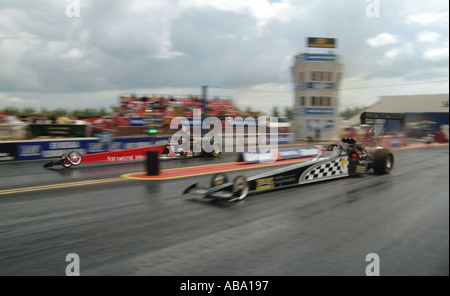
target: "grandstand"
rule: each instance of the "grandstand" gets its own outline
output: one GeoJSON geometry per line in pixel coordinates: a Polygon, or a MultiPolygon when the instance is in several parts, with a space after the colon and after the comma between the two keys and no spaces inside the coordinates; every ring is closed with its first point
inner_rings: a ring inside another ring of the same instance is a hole
{"type": "MultiPolygon", "coordinates": [[[[119,110],[120,116],[139,117],[145,117],[150,113],[154,115],[155,113],[165,118],[172,118],[177,116],[192,117],[193,111],[195,108],[202,109],[202,99],[197,96],[154,95],[150,96],[143,95],[139,96],[133,95],[124,95],[119,97],[119,110]]],[[[235,106],[231,99],[215,97],[215,98],[206,98],[206,116],[212,116],[221,117],[230,116],[234,117],[239,115],[240,113],[239,109],[235,106]]]]}

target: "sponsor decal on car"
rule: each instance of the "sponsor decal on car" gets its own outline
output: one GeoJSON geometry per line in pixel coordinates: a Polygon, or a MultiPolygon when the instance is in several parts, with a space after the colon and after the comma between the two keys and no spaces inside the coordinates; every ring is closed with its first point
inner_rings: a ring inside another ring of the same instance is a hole
{"type": "Polygon", "coordinates": [[[256,190],[265,190],[269,189],[274,188],[274,177],[269,177],[271,178],[267,178],[257,179],[256,182],[256,190]]]}
{"type": "Polygon", "coordinates": [[[296,178],[295,172],[294,174],[287,175],[283,175],[277,176],[275,178],[275,184],[277,185],[281,185],[289,183],[295,182],[296,178]]]}
{"type": "Polygon", "coordinates": [[[366,170],[366,166],[362,165],[357,165],[356,168],[355,172],[358,173],[363,174],[361,173],[365,173],[366,170]]]}
{"type": "Polygon", "coordinates": [[[341,162],[341,172],[343,173],[347,173],[348,171],[348,162],[347,158],[342,158],[340,164],[341,162]]]}

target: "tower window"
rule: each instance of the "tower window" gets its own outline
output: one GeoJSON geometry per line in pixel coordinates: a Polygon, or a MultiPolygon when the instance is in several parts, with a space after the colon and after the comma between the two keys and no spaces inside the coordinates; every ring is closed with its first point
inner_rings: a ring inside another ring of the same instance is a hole
{"type": "Polygon", "coordinates": [[[332,81],[333,79],[333,72],[327,71],[311,71],[310,74],[310,81],[332,81]]]}

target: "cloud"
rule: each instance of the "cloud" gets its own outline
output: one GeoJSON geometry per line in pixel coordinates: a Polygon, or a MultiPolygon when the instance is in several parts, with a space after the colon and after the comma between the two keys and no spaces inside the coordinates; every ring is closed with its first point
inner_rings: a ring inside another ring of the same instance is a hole
{"type": "Polygon", "coordinates": [[[366,40],[367,44],[368,44],[372,47],[378,47],[387,45],[392,44],[394,44],[398,42],[398,37],[397,37],[394,35],[387,33],[380,33],[374,37],[370,38],[366,40]]]}
{"type": "Polygon", "coordinates": [[[259,27],[266,25],[271,20],[277,20],[283,22],[288,22],[296,15],[293,4],[289,1],[275,1],[277,2],[266,0],[250,0],[246,1],[238,0],[217,0],[213,1],[207,0],[191,0],[190,3],[189,8],[195,7],[196,8],[212,8],[215,10],[237,14],[241,14],[248,15],[257,20],[256,26],[259,27]]]}
{"type": "Polygon", "coordinates": [[[384,54],[382,58],[379,62],[379,65],[388,66],[392,66],[393,63],[398,62],[403,63],[415,57],[416,53],[414,46],[412,43],[406,42],[400,46],[387,50],[384,54]]]}
{"type": "Polygon", "coordinates": [[[37,101],[35,100],[26,100],[19,96],[14,96],[10,94],[6,93],[0,93],[0,103],[3,103],[4,106],[11,105],[20,105],[26,107],[37,103],[37,101]]]}
{"type": "Polygon", "coordinates": [[[423,57],[425,60],[429,60],[435,62],[439,62],[448,61],[449,59],[449,47],[448,42],[446,46],[447,47],[439,48],[429,48],[424,52],[423,57]]]}
{"type": "Polygon", "coordinates": [[[420,13],[413,14],[407,16],[404,21],[407,25],[408,24],[416,25],[424,27],[436,25],[445,26],[448,28],[449,14],[448,12],[422,12],[420,13]]]}
{"type": "Polygon", "coordinates": [[[72,48],[66,53],[61,56],[62,59],[79,59],[83,57],[83,53],[77,48],[72,48]]]}
{"type": "Polygon", "coordinates": [[[191,0],[187,1],[171,0],[150,1],[130,0],[110,0],[80,1],[80,18],[67,18],[65,11],[68,1],[57,0],[12,1],[0,1],[0,89],[14,97],[36,101],[45,106],[52,106],[56,102],[67,107],[81,97],[86,106],[116,105],[118,93],[148,91],[179,93],[199,93],[202,85],[223,87],[210,90],[212,95],[230,96],[241,106],[257,104],[266,107],[276,104],[292,105],[294,95],[290,68],[293,64],[293,56],[306,51],[329,52],[325,50],[307,48],[305,44],[306,37],[333,37],[338,39],[338,48],[333,50],[340,55],[344,65],[344,78],[362,76],[366,79],[398,77],[412,73],[431,73],[437,66],[448,72],[448,66],[442,63],[448,60],[448,12],[448,2],[440,0],[410,0],[382,1],[379,19],[366,17],[367,1],[341,0],[330,1],[320,0],[309,1],[281,0],[191,0]],[[245,93],[237,89],[249,89],[245,93]],[[267,93],[260,90],[274,90],[267,93]]]}
{"type": "Polygon", "coordinates": [[[384,55],[383,60],[389,64],[393,63],[396,58],[401,52],[401,50],[399,49],[394,49],[387,51],[384,55]]]}
{"type": "Polygon", "coordinates": [[[8,97],[10,98],[6,98],[5,101],[5,102],[12,103],[24,103],[24,100],[22,98],[18,97],[8,97]]]}
{"type": "Polygon", "coordinates": [[[431,31],[419,31],[417,35],[417,40],[418,42],[429,43],[433,43],[437,41],[441,36],[441,34],[431,31]]]}

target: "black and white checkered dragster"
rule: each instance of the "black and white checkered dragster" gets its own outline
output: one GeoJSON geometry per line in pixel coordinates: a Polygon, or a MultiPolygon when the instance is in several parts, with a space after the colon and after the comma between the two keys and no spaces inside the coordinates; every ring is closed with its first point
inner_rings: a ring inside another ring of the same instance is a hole
{"type": "Polygon", "coordinates": [[[211,181],[211,187],[207,188],[198,187],[197,183],[190,186],[183,193],[197,194],[207,198],[225,199],[230,201],[241,200],[245,198],[249,193],[256,193],[315,182],[345,177],[362,175],[372,171],[376,174],[389,174],[393,168],[394,162],[394,158],[393,154],[390,150],[379,147],[364,148],[357,144],[354,138],[343,138],[342,144],[333,144],[322,150],[314,159],[307,161],[294,164],[275,170],[247,178],[243,176],[236,177],[232,182],[229,182],[226,176],[222,173],[214,175],[211,181]]]}

